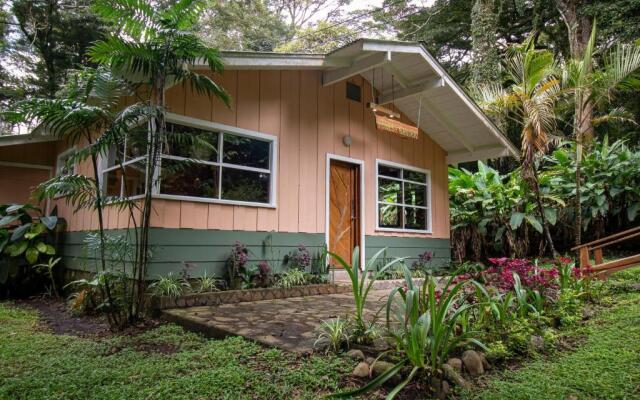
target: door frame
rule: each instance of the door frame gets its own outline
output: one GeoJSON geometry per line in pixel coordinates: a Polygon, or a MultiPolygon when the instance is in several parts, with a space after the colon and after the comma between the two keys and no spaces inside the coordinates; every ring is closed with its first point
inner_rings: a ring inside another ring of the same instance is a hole
{"type": "MultiPolygon", "coordinates": [[[[330,153],[327,153],[326,157],[325,190],[325,243],[327,250],[329,250],[330,220],[330,186],[331,160],[339,161],[358,166],[360,178],[359,187],[360,191],[359,195],[360,199],[359,213],[360,225],[360,269],[364,271],[365,261],[365,202],[365,165],[364,160],[357,159],[330,153]]],[[[326,261],[329,262],[329,256],[326,261]]],[[[352,260],[344,260],[349,262],[352,260]]]]}

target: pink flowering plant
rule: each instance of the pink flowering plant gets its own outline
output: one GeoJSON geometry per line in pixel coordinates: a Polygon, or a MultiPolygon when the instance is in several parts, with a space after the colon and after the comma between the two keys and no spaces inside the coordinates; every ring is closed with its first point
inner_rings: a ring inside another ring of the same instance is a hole
{"type": "Polygon", "coordinates": [[[299,245],[296,251],[290,256],[289,261],[291,267],[300,269],[305,270],[311,266],[311,256],[309,250],[303,245],[299,245]]]}

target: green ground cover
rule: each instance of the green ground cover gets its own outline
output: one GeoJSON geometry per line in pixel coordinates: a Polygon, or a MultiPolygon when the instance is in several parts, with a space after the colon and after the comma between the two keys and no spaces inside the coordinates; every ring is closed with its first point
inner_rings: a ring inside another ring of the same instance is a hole
{"type": "Polygon", "coordinates": [[[609,295],[603,300],[610,304],[599,312],[597,317],[576,331],[569,333],[578,336],[585,336],[582,343],[573,351],[566,351],[548,355],[527,363],[523,368],[499,373],[490,380],[484,390],[462,395],[463,399],[539,399],[543,400],[562,399],[640,399],[640,290],[638,290],[640,270],[636,269],[634,271],[622,272],[613,277],[608,286],[609,295]]]}
{"type": "Polygon", "coordinates": [[[174,325],[164,325],[136,336],[124,336],[100,340],[50,334],[39,326],[36,312],[19,308],[9,303],[0,303],[0,399],[226,399],[317,398],[336,389],[341,377],[353,368],[353,363],[333,356],[301,358],[279,350],[262,348],[258,345],[240,338],[231,338],[224,340],[208,340],[174,325]]]}

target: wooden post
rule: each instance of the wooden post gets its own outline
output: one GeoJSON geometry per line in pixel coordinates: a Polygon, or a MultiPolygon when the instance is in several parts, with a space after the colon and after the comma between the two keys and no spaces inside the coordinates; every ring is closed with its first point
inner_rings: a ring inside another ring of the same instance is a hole
{"type": "Polygon", "coordinates": [[[584,246],[586,247],[581,247],[579,253],[580,263],[580,267],[581,269],[587,267],[589,264],[589,252],[588,247],[584,246]]]}
{"type": "Polygon", "coordinates": [[[598,249],[594,249],[593,254],[594,252],[595,264],[596,266],[603,263],[603,252],[602,248],[596,248],[598,249]]]}

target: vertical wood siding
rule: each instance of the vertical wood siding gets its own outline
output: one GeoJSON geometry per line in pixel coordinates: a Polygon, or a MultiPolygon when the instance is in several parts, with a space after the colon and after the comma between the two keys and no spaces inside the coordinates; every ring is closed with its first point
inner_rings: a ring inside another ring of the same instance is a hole
{"type": "MultiPolygon", "coordinates": [[[[257,231],[320,233],[325,231],[326,154],[330,153],[365,160],[365,235],[449,238],[449,224],[446,152],[425,134],[421,134],[418,140],[405,139],[376,130],[373,114],[365,106],[371,99],[371,85],[361,77],[352,77],[351,81],[362,86],[362,103],[346,99],[346,80],[327,87],[321,86],[321,71],[269,70],[225,71],[222,76],[213,76],[231,96],[232,104],[228,108],[219,100],[196,93],[187,86],[172,87],[166,94],[169,112],[267,133],[278,137],[277,194],[277,208],[263,208],[154,199],[153,227],[257,231]],[[430,170],[432,175],[432,234],[376,232],[376,214],[375,171],[376,159],[392,161],[430,170]],[[352,144],[349,148],[342,143],[345,135],[352,135],[352,144]]],[[[92,213],[80,212],[73,216],[68,215],[70,231],[96,228],[98,219],[92,213]]],[[[129,217],[110,208],[107,223],[108,228],[126,227],[129,217]]],[[[63,203],[57,202],[63,213],[72,214],[63,203]]],[[[91,174],[87,164],[85,173],[91,174]]]]}

